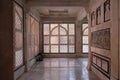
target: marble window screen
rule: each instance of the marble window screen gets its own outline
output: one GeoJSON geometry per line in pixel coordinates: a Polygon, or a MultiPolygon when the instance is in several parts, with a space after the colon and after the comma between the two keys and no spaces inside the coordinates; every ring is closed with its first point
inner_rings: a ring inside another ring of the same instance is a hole
{"type": "MultiPolygon", "coordinates": [[[[75,42],[72,43],[69,43],[69,37],[72,37],[75,38],[75,33],[74,34],[69,34],[69,25],[74,24],[74,30],[75,30],[75,24],[74,23],[61,23],[61,24],[57,24],[57,25],[55,25],[55,27],[53,25],[51,29],[51,24],[49,23],[49,27],[50,27],[49,32],[51,33],[49,35],[45,35],[43,34],[43,37],[45,37],[45,36],[49,36],[49,44],[43,44],[47,46],[48,45],[51,46],[51,45],[59,45],[59,52],[58,53],[60,53],[60,45],[67,45],[67,53],[71,53],[69,50],[69,46],[74,45],[74,52],[72,52],[72,53],[75,53],[75,42]],[[59,36],[59,39],[58,39],[59,41],[58,41],[58,44],[52,44],[50,43],[50,38],[51,36],[59,36]],[[66,43],[60,43],[60,37],[64,37],[67,36],[67,44],[66,43]],[[58,34],[55,35],[52,35],[53,30],[54,31],[56,29],[56,27],[58,27],[59,26],[59,28],[58,28],[58,34]],[[60,34],[60,27],[61,29],[64,29],[65,32],[66,32],[66,34],[60,34]],[[67,24],[67,27],[66,27],[63,25],[62,24],[67,24]]],[[[49,47],[50,49],[49,49],[49,53],[51,53],[51,47],[49,47]]],[[[48,23],[45,23],[45,24],[48,24],[48,23]]],[[[75,39],[73,41],[75,41],[75,39]]],[[[44,33],[44,31],[43,32],[44,33]]],[[[44,25],[44,24],[43,25],[44,25]]],[[[44,26],[43,26],[44,27],[44,26]]],[[[75,32],[75,31],[74,32],[75,32]]],[[[48,53],[48,52],[47,53],[48,53]]]]}
{"type": "Polygon", "coordinates": [[[23,21],[24,14],[23,13],[23,9],[18,3],[14,2],[14,24],[15,24],[17,25],[14,25],[14,44],[15,50],[14,63],[14,68],[15,70],[22,66],[23,64],[24,59],[22,58],[24,58],[23,55],[23,46],[24,48],[23,43],[23,23],[24,19],[23,21]],[[18,39],[19,41],[18,37],[19,38],[18,36],[20,36],[21,35],[22,40],[21,38],[19,43],[18,39]],[[19,20],[20,22],[20,24],[17,24],[17,22],[15,21],[19,20]],[[15,35],[18,34],[19,33],[19,35],[15,35]],[[19,58],[16,57],[20,56],[19,57],[19,58]],[[17,17],[19,18],[16,18],[17,17]],[[17,27],[18,26],[20,27],[17,27]]]}

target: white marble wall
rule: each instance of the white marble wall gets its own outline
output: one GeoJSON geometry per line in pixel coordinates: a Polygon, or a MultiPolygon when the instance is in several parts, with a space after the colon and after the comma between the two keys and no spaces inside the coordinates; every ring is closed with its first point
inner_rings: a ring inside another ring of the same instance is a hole
{"type": "MultiPolygon", "coordinates": [[[[110,76],[111,80],[117,80],[118,78],[118,71],[119,73],[118,68],[119,70],[118,65],[118,52],[119,54],[118,49],[119,51],[118,47],[119,48],[118,42],[119,44],[118,37],[119,39],[118,32],[119,32],[118,29],[118,8],[119,10],[118,5],[118,0],[110,0],[111,2],[111,13],[110,11],[111,17],[111,21],[105,22],[104,21],[103,22],[104,18],[103,10],[102,11],[102,15],[101,13],[102,17],[102,22],[100,25],[96,25],[93,27],[91,27],[90,31],[92,32],[108,28],[112,29],[111,30],[110,32],[111,36],[111,49],[109,50],[102,49],[94,47],[90,47],[90,52],[94,52],[101,55],[105,56],[111,59],[111,71],[110,75],[111,74],[110,76]]],[[[91,0],[90,5],[90,14],[92,11],[96,11],[96,10],[100,5],[102,9],[104,8],[104,2],[107,0],[98,0],[100,1],[96,0],[91,0]]],[[[101,80],[107,80],[104,76],[103,74],[96,70],[97,69],[92,68],[93,71],[103,79],[101,80]]]]}

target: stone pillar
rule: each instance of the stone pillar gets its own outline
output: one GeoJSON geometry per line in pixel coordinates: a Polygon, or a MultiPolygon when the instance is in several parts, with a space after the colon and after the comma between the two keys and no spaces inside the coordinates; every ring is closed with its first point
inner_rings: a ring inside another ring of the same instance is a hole
{"type": "Polygon", "coordinates": [[[0,79],[3,80],[14,80],[14,69],[13,71],[14,65],[14,61],[13,63],[14,59],[13,61],[14,57],[13,59],[14,54],[13,47],[13,4],[12,0],[0,0],[0,74],[1,72],[0,77],[0,79]]]}
{"type": "Polygon", "coordinates": [[[91,70],[91,56],[92,58],[91,54],[91,50],[90,45],[91,47],[91,17],[89,11],[87,16],[88,20],[88,31],[89,29],[88,33],[89,41],[88,45],[89,47],[88,58],[88,62],[87,69],[90,70],[91,70]]]}
{"type": "Polygon", "coordinates": [[[29,42],[28,41],[27,39],[29,34],[28,32],[28,28],[30,25],[30,18],[29,13],[28,15],[26,11],[25,20],[26,23],[24,29],[25,27],[24,32],[24,38],[25,36],[24,40],[25,38],[24,42],[25,46],[24,45],[25,51],[25,57],[24,55],[25,59],[25,71],[28,71],[29,69],[29,64],[28,66],[29,62],[28,55],[29,57],[28,52],[28,46],[27,46],[29,42]]]}
{"type": "Polygon", "coordinates": [[[119,13],[119,17],[118,21],[119,19],[119,25],[118,23],[119,27],[119,68],[118,66],[119,70],[119,80],[120,78],[120,1],[118,2],[119,4],[119,8],[118,9],[119,13]]]}
{"type": "Polygon", "coordinates": [[[39,30],[40,28],[39,39],[40,40],[39,43],[40,47],[39,45],[40,50],[38,51],[43,52],[43,32],[42,21],[40,21],[39,25],[40,23],[40,26],[39,30]]]}
{"type": "Polygon", "coordinates": [[[118,31],[119,33],[118,28],[119,30],[118,26],[119,22],[118,21],[118,9],[119,11],[118,6],[118,0],[111,0],[111,8],[112,12],[111,10],[112,17],[111,15],[112,22],[111,33],[111,54],[112,52],[111,57],[111,80],[117,80],[119,75],[118,71],[119,73],[118,62],[118,58],[119,60],[118,55],[119,57],[118,53],[119,49],[118,50],[119,46],[119,44],[118,46],[119,42],[118,39],[119,41],[118,37],[119,39],[118,31]]]}
{"type": "Polygon", "coordinates": [[[76,39],[75,38],[76,46],[76,56],[79,57],[80,57],[80,55],[82,52],[82,36],[81,38],[82,34],[81,27],[81,22],[80,21],[76,21],[76,37],[75,35],[76,39]]]}

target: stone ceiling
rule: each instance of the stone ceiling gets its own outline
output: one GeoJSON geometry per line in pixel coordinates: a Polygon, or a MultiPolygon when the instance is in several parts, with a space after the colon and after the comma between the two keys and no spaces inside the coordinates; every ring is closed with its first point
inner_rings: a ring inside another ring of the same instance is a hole
{"type": "Polygon", "coordinates": [[[47,17],[51,16],[52,17],[60,16],[61,18],[61,16],[66,17],[77,17],[78,13],[85,8],[82,7],[33,7],[40,13],[41,17],[46,16],[47,17]]]}
{"type": "Polygon", "coordinates": [[[27,0],[27,6],[30,8],[34,9],[38,11],[41,17],[75,17],[77,18],[79,14],[79,17],[82,12],[85,12],[85,8],[88,7],[89,3],[89,0],[27,0]]]}
{"type": "Polygon", "coordinates": [[[89,5],[89,1],[91,0],[27,0],[28,7],[29,6],[80,6],[84,7],[89,5]]]}

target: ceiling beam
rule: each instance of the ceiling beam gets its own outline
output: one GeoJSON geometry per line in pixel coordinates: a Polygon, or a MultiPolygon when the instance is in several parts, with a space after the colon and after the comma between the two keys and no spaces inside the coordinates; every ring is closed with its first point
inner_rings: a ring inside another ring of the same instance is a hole
{"type": "Polygon", "coordinates": [[[75,22],[76,21],[76,17],[42,17],[40,18],[44,21],[42,22],[75,22]]]}

